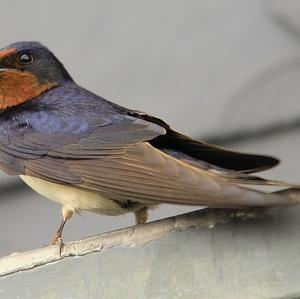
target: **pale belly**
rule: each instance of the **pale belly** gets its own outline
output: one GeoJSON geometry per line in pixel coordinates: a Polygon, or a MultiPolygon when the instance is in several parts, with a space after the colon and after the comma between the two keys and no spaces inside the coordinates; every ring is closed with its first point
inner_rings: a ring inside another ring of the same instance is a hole
{"type": "Polygon", "coordinates": [[[29,186],[34,190],[43,196],[49,199],[59,203],[63,205],[64,209],[73,211],[74,212],[78,212],[83,210],[98,213],[100,214],[115,215],[123,214],[132,211],[121,206],[116,202],[110,199],[103,197],[99,193],[92,191],[66,185],[58,184],[50,182],[40,179],[29,176],[20,175],[20,178],[29,186]]]}

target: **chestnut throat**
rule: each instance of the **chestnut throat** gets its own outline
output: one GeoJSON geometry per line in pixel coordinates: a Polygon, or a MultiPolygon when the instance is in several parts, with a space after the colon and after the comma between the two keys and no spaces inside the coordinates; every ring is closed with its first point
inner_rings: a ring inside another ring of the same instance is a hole
{"type": "Polygon", "coordinates": [[[40,83],[37,77],[33,74],[29,72],[24,72],[13,70],[8,69],[6,70],[0,70],[0,111],[3,111],[9,108],[19,105],[28,101],[57,86],[58,84],[49,82],[45,83],[40,83]]]}

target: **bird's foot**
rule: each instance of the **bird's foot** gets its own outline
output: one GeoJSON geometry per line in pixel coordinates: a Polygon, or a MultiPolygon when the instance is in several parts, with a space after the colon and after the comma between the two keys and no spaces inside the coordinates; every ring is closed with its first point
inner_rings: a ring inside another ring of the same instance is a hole
{"type": "Polygon", "coordinates": [[[134,211],[135,216],[136,224],[145,224],[147,222],[148,216],[148,208],[146,207],[141,208],[140,210],[134,211]]]}
{"type": "Polygon", "coordinates": [[[62,244],[62,237],[58,235],[55,235],[52,240],[51,243],[51,245],[58,245],[62,244]]]}
{"type": "Polygon", "coordinates": [[[63,247],[63,241],[61,235],[57,234],[53,237],[53,238],[51,242],[51,245],[55,245],[58,246],[59,250],[59,255],[61,255],[62,245],[63,247]]]}

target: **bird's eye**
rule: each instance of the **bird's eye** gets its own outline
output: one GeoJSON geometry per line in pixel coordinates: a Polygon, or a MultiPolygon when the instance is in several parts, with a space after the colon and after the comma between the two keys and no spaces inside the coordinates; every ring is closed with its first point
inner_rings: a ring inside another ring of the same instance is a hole
{"type": "Polygon", "coordinates": [[[23,53],[19,55],[18,59],[21,64],[31,64],[33,61],[33,56],[31,54],[27,53],[23,53]]]}

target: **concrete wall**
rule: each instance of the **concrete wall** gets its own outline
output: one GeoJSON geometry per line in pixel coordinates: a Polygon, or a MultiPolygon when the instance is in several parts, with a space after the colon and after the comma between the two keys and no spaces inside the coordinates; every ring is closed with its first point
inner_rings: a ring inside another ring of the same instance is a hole
{"type": "MultiPolygon", "coordinates": [[[[300,231],[299,208],[291,208],[281,211],[277,216],[258,214],[258,218],[246,221],[235,217],[239,214],[220,210],[204,211],[165,220],[94,237],[78,242],[69,243],[64,246],[60,256],[57,246],[48,247],[0,259],[0,299],[15,298],[30,299],[34,298],[69,299],[79,298],[106,299],[132,298],[141,299],[220,299],[272,299],[292,299],[300,298],[299,269],[300,231]]],[[[248,215],[253,217],[253,212],[248,215]]]]}

